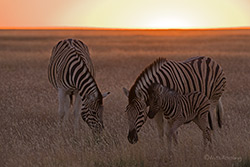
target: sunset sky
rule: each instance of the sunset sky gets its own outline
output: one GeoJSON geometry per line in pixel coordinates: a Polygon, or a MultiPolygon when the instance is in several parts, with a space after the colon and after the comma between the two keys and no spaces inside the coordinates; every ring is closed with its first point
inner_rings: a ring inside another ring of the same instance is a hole
{"type": "Polygon", "coordinates": [[[250,27],[250,0],[1,0],[0,5],[0,28],[13,27],[78,27],[111,28],[212,28],[235,27],[250,27]]]}

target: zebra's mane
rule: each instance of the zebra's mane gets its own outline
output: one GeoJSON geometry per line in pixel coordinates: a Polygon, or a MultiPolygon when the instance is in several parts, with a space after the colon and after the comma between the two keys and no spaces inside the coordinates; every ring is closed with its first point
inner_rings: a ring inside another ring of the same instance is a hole
{"type": "Polygon", "coordinates": [[[164,58],[159,58],[154,61],[154,62],[144,69],[141,73],[137,78],[135,82],[131,88],[129,92],[129,102],[133,102],[131,101],[136,97],[137,97],[136,93],[137,87],[139,83],[142,79],[143,78],[147,77],[150,71],[151,73],[154,69],[157,72],[161,67],[163,64],[167,62],[168,61],[164,58]]]}

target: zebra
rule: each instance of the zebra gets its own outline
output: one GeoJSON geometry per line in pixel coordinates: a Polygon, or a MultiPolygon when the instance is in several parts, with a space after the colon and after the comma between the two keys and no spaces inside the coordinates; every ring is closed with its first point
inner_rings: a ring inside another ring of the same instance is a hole
{"type": "Polygon", "coordinates": [[[74,115],[75,121],[74,125],[75,133],[78,129],[79,123],[80,110],[82,118],[88,125],[92,130],[93,132],[100,133],[104,127],[103,122],[102,116],[103,108],[103,98],[107,96],[109,92],[105,93],[102,95],[98,87],[94,78],[95,75],[93,65],[90,56],[88,47],[82,41],[75,39],[67,39],[59,41],[57,45],[52,48],[52,53],[48,67],[48,78],[50,83],[56,88],[58,92],[59,106],[59,114],[63,125],[68,119],[68,114],[72,101],[73,95],[75,99],[74,102],[74,115]]]}
{"type": "Polygon", "coordinates": [[[203,134],[204,148],[206,148],[207,142],[208,140],[211,145],[211,141],[212,143],[210,131],[213,129],[212,125],[212,121],[209,114],[210,110],[210,102],[208,98],[202,93],[197,91],[189,93],[183,95],[162,85],[158,83],[155,83],[150,86],[148,91],[149,95],[148,101],[149,105],[149,109],[148,116],[151,120],[157,113],[164,116],[164,118],[167,119],[169,129],[167,133],[168,141],[168,146],[170,154],[171,150],[172,136],[173,136],[176,143],[177,143],[175,132],[177,128],[184,124],[188,123],[192,121],[202,130],[203,134]],[[209,128],[208,126],[209,123],[209,128]]]}
{"type": "MultiPolygon", "coordinates": [[[[159,83],[169,88],[174,90],[179,93],[184,94],[196,91],[203,93],[211,102],[211,110],[216,108],[218,126],[221,127],[221,118],[223,110],[221,99],[222,94],[224,91],[226,84],[226,80],[224,72],[221,66],[212,59],[208,57],[194,57],[181,62],[168,60],[164,58],[159,58],[143,70],[143,71],[137,78],[135,82],[129,90],[123,88],[124,93],[128,98],[128,104],[126,110],[128,121],[129,127],[128,140],[132,145],[138,141],[138,133],[143,125],[147,119],[147,106],[149,105],[148,100],[148,89],[152,83],[159,83]]],[[[162,117],[156,115],[155,119],[158,125],[158,132],[161,133],[163,125],[162,117]]]]}

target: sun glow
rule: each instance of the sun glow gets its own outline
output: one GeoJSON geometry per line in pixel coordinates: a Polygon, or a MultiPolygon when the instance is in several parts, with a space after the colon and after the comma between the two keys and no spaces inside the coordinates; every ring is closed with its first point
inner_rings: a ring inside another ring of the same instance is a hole
{"type": "Polygon", "coordinates": [[[154,29],[161,28],[159,29],[168,28],[209,28],[230,27],[245,26],[250,25],[250,16],[243,8],[239,8],[233,3],[228,3],[233,0],[223,0],[219,1],[215,0],[206,1],[206,2],[198,0],[174,0],[176,1],[162,0],[148,1],[136,0],[138,1],[127,0],[128,3],[124,3],[123,1],[119,1],[107,0],[111,3],[101,3],[96,6],[93,6],[93,10],[89,11],[88,16],[82,21],[82,25],[89,25],[90,27],[119,28],[150,28],[154,29]]]}
{"type": "Polygon", "coordinates": [[[250,27],[250,14],[249,10],[250,2],[249,0],[211,0],[207,1],[201,0],[138,0],[118,0],[100,0],[96,1],[90,0],[76,0],[72,1],[64,0],[48,0],[38,1],[22,0],[22,2],[18,0],[8,1],[10,0],[2,0],[0,8],[0,28],[3,27],[74,27],[97,28],[150,28],[154,29],[161,28],[210,28],[233,27],[250,27]]]}

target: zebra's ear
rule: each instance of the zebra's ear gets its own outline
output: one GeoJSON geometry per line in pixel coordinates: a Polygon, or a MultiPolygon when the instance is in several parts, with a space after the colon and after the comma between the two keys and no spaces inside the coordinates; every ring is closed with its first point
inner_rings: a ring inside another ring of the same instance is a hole
{"type": "Polygon", "coordinates": [[[110,92],[106,92],[102,94],[103,99],[104,98],[110,94],[110,92]]]}
{"type": "Polygon", "coordinates": [[[129,97],[129,90],[123,87],[123,91],[126,96],[129,97]]]}

